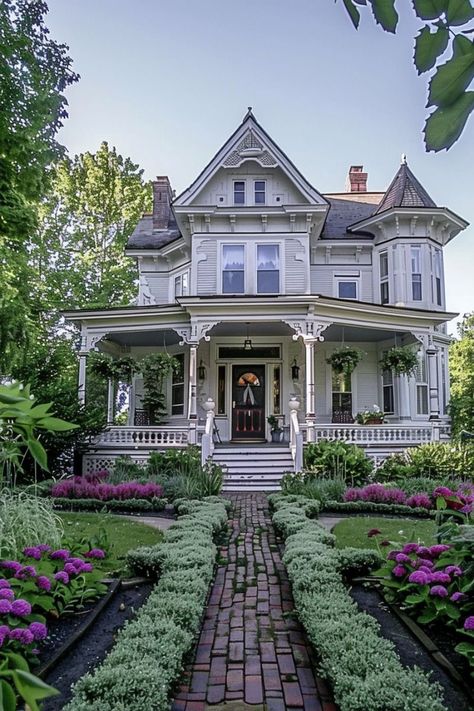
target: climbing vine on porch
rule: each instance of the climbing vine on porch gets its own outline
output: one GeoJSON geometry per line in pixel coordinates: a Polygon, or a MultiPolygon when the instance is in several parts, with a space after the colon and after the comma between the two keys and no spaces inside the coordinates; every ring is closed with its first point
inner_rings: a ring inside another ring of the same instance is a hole
{"type": "Polygon", "coordinates": [[[382,369],[388,371],[393,371],[396,375],[405,374],[409,375],[414,371],[418,364],[418,355],[413,349],[407,346],[396,347],[396,346],[386,352],[380,362],[382,369]]]}
{"type": "Polygon", "coordinates": [[[363,358],[363,353],[360,349],[344,346],[332,352],[332,354],[327,358],[327,363],[331,365],[335,373],[339,375],[345,374],[350,375],[363,358]]]}
{"type": "Polygon", "coordinates": [[[180,365],[178,360],[173,356],[167,353],[154,353],[148,355],[141,359],[137,365],[142,374],[144,390],[144,395],[142,400],[144,408],[147,413],[151,424],[156,425],[160,424],[163,420],[167,413],[166,402],[166,395],[164,391],[165,382],[168,376],[179,371],[180,365]]]}
{"type": "Polygon", "coordinates": [[[93,372],[102,378],[124,383],[131,384],[133,376],[137,371],[137,362],[131,356],[127,356],[117,359],[113,359],[101,353],[93,353],[90,357],[90,366],[93,372]]]}

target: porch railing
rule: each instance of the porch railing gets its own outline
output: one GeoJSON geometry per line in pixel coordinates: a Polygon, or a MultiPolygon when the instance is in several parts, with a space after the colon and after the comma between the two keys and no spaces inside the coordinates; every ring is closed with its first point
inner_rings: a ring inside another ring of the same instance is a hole
{"type": "Polygon", "coordinates": [[[310,426],[314,431],[314,442],[322,439],[333,440],[342,440],[346,442],[366,446],[380,446],[387,445],[410,446],[431,442],[439,438],[439,428],[429,423],[404,425],[396,424],[367,425],[343,424],[317,424],[311,425],[305,424],[300,427],[307,433],[310,426]]]}
{"type": "Polygon", "coordinates": [[[173,447],[185,447],[189,442],[189,432],[188,428],[181,427],[165,426],[154,427],[150,426],[132,427],[124,426],[112,426],[100,434],[95,441],[94,445],[100,447],[126,447],[131,449],[136,448],[173,447]]]}

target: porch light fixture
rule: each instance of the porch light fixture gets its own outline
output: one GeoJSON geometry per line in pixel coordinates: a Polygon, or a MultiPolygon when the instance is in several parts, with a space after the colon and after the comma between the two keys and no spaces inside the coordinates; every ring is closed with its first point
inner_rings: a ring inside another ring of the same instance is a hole
{"type": "Polygon", "coordinates": [[[299,374],[300,368],[297,363],[296,356],[291,367],[291,376],[293,381],[298,381],[299,379],[299,374]]]}
{"type": "Polygon", "coordinates": [[[200,381],[204,381],[206,377],[206,369],[204,364],[202,360],[201,359],[198,369],[198,378],[200,381]]]}
{"type": "Polygon", "coordinates": [[[249,323],[246,324],[247,328],[246,339],[245,338],[243,347],[244,351],[251,351],[253,347],[252,346],[252,342],[250,338],[249,337],[249,323]]]}

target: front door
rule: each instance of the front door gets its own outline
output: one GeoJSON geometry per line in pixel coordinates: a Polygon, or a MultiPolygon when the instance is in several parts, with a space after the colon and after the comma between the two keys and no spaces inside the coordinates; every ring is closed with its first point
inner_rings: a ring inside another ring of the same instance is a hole
{"type": "Polygon", "coordinates": [[[234,365],[232,372],[232,440],[265,440],[265,365],[234,365]]]}

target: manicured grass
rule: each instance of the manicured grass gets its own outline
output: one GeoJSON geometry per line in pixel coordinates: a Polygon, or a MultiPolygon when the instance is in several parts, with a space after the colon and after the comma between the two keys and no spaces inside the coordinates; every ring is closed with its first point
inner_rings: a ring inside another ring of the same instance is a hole
{"type": "Polygon", "coordinates": [[[161,541],[163,535],[161,531],[141,523],[128,520],[123,517],[104,513],[59,513],[64,523],[65,539],[70,541],[77,542],[84,538],[88,540],[95,536],[99,537],[105,532],[109,553],[106,559],[102,561],[98,560],[94,565],[106,574],[112,574],[127,575],[125,560],[126,553],[130,550],[143,545],[153,545],[161,541]]]}
{"type": "Polygon", "coordinates": [[[348,546],[364,548],[372,548],[377,549],[377,543],[388,539],[393,545],[381,548],[383,552],[401,546],[410,541],[420,542],[428,546],[436,543],[435,537],[436,527],[432,520],[357,516],[359,517],[348,518],[340,522],[333,528],[332,533],[337,536],[337,548],[343,548],[348,546]],[[366,534],[372,529],[379,529],[381,534],[371,537],[366,534]]]}

